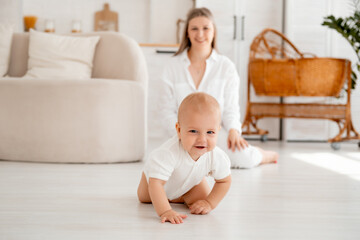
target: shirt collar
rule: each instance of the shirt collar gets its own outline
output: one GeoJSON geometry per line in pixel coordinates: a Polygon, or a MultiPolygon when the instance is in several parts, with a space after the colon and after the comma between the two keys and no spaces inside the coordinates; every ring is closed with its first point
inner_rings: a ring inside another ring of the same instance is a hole
{"type": "MultiPolygon", "coordinates": [[[[210,55],[207,59],[206,61],[208,62],[209,61],[214,61],[216,62],[218,60],[219,56],[218,52],[214,49],[212,49],[212,51],[210,55]]],[[[183,62],[188,63],[186,64],[190,65],[190,60],[189,60],[187,52],[188,52],[188,48],[186,48],[180,55],[181,58],[183,62]]]]}

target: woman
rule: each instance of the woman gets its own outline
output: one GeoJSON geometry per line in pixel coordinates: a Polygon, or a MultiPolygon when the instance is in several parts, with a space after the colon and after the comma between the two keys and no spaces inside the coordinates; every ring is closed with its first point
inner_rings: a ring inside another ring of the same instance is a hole
{"type": "Polygon", "coordinates": [[[216,29],[211,12],[205,8],[194,8],[188,13],[183,38],[178,51],[166,67],[163,74],[162,91],[160,97],[160,112],[163,125],[170,136],[175,135],[175,124],[177,120],[177,109],[184,98],[191,93],[196,92],[205,92],[216,98],[220,105],[222,113],[222,130],[219,135],[218,146],[224,150],[229,156],[231,160],[233,168],[251,168],[266,163],[276,163],[278,157],[277,153],[260,149],[249,145],[245,139],[241,137],[240,109],[239,108],[239,77],[233,63],[225,56],[218,54],[216,47],[216,29]]]}

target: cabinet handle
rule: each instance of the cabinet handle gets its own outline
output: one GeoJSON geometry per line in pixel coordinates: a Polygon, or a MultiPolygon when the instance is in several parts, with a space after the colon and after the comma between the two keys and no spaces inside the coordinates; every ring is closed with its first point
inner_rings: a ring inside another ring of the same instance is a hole
{"type": "Polygon", "coordinates": [[[245,29],[245,16],[242,16],[241,19],[241,40],[245,40],[245,33],[244,35],[245,29]]]}
{"type": "Polygon", "coordinates": [[[159,54],[174,54],[178,51],[172,50],[156,50],[156,53],[159,54]]]}
{"type": "Polygon", "coordinates": [[[236,40],[237,36],[237,17],[235,14],[233,17],[233,24],[234,28],[233,33],[233,40],[236,40]]]}

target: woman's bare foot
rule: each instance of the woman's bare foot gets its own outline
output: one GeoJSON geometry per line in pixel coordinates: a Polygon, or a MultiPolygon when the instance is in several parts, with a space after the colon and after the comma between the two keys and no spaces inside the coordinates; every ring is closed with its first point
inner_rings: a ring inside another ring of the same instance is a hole
{"type": "Polygon", "coordinates": [[[259,149],[261,152],[263,156],[262,160],[260,164],[277,163],[279,156],[280,155],[276,152],[272,151],[266,151],[262,149],[259,148],[259,149]]]}

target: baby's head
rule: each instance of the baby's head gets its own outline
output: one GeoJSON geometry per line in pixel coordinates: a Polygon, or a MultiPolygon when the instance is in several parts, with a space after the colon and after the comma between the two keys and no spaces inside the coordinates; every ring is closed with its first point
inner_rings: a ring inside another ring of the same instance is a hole
{"type": "Polygon", "coordinates": [[[182,102],[178,111],[178,121],[176,124],[177,133],[183,147],[195,161],[203,154],[214,149],[216,145],[216,142],[221,123],[221,114],[219,105],[215,98],[205,93],[198,92],[188,95],[182,102]]]}

